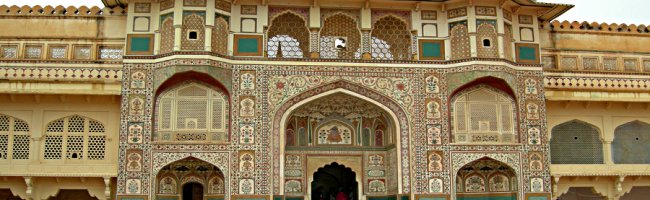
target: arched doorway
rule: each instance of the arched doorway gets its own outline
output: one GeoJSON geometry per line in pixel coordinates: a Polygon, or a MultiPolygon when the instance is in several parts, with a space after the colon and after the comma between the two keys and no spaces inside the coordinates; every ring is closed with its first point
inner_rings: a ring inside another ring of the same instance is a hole
{"type": "Polygon", "coordinates": [[[335,162],[318,169],[318,171],[313,174],[313,180],[311,183],[312,188],[311,197],[312,200],[331,199],[333,198],[337,199],[344,197],[348,200],[357,200],[359,192],[358,189],[358,183],[356,180],[356,173],[349,168],[348,168],[335,162]]]}
{"type": "Polygon", "coordinates": [[[481,158],[465,165],[457,172],[456,185],[456,199],[459,200],[479,199],[486,200],[517,200],[517,176],[514,170],[506,164],[490,158],[481,158]]]}
{"type": "Polygon", "coordinates": [[[182,190],[182,200],[203,200],[204,192],[203,187],[204,186],[199,183],[193,182],[189,182],[191,183],[184,184],[182,190]]]}
{"type": "Polygon", "coordinates": [[[163,167],[157,175],[156,180],[156,196],[161,199],[168,198],[187,200],[200,200],[214,198],[223,198],[225,189],[224,174],[219,168],[205,161],[193,157],[189,157],[169,164],[163,167]]]}

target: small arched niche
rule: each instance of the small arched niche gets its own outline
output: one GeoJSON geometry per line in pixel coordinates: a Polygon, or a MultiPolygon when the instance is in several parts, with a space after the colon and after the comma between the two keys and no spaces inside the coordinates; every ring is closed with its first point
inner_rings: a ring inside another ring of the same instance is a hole
{"type": "Polygon", "coordinates": [[[353,200],[358,198],[359,194],[358,187],[358,183],[356,180],[356,173],[352,169],[334,162],[318,169],[313,175],[313,180],[311,183],[311,199],[326,199],[332,196],[337,197],[343,195],[348,199],[353,200]]]}
{"type": "Polygon", "coordinates": [[[360,147],[382,147],[394,144],[395,124],[389,114],[384,110],[378,106],[365,100],[343,93],[335,93],[312,101],[302,105],[296,109],[287,117],[285,134],[285,143],[287,147],[298,147],[307,146],[326,147],[337,146],[360,147]]]}
{"type": "Polygon", "coordinates": [[[159,198],[174,197],[182,197],[183,200],[187,199],[189,200],[211,198],[223,198],[225,191],[225,181],[223,172],[217,167],[200,159],[189,157],[169,164],[163,167],[156,176],[156,188],[155,193],[159,198]]]}
{"type": "Polygon", "coordinates": [[[504,199],[516,199],[518,190],[517,183],[517,176],[514,170],[508,165],[496,160],[485,157],[467,164],[461,168],[457,173],[456,184],[456,195],[458,199],[464,199],[468,197],[482,199],[479,197],[484,197],[488,199],[491,197],[498,196],[504,199]]]}

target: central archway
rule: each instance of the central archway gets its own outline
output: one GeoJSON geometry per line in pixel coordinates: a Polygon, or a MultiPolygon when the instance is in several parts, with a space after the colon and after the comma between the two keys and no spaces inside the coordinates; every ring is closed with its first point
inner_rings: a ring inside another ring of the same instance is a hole
{"type": "Polygon", "coordinates": [[[313,180],[311,183],[311,200],[338,198],[342,195],[349,200],[357,200],[359,195],[358,187],[358,183],[355,178],[357,174],[351,169],[335,162],[320,168],[313,175],[313,180]]]}
{"type": "Polygon", "coordinates": [[[224,174],[221,169],[214,165],[205,161],[192,157],[189,157],[173,162],[161,168],[156,177],[156,196],[161,199],[168,198],[187,200],[200,200],[212,198],[224,198],[225,192],[225,181],[224,174]]]}
{"type": "Polygon", "coordinates": [[[518,192],[517,176],[514,169],[507,165],[499,161],[486,157],[484,157],[467,164],[458,170],[456,178],[456,200],[484,199],[487,200],[517,200],[518,192]]]}

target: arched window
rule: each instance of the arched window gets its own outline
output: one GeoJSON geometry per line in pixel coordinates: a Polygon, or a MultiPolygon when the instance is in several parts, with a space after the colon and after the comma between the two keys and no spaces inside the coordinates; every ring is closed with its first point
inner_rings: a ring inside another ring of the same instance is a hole
{"type": "Polygon", "coordinates": [[[601,142],[598,130],[593,126],[587,123],[577,120],[573,120],[556,126],[552,129],[551,148],[551,163],[556,164],[603,164],[603,159],[602,142],[601,142]]]}
{"type": "Polygon", "coordinates": [[[291,12],[287,12],[276,17],[272,20],[267,33],[267,56],[270,58],[303,58],[308,53],[310,33],[306,25],[305,19],[291,12]]]}
{"type": "Polygon", "coordinates": [[[633,121],[620,126],[615,129],[615,137],[612,143],[613,162],[619,164],[650,164],[650,155],[647,154],[650,152],[650,145],[648,145],[650,141],[650,125],[646,123],[638,121],[633,121]]]}
{"type": "Polygon", "coordinates": [[[0,160],[13,159],[29,159],[30,137],[30,129],[28,124],[24,121],[20,119],[6,115],[0,114],[0,160]]]}
{"type": "Polygon", "coordinates": [[[478,47],[477,50],[478,57],[485,58],[498,58],[498,43],[496,42],[498,37],[497,34],[496,21],[492,20],[477,20],[477,39],[483,43],[482,47],[478,47]]]}
{"type": "Polygon", "coordinates": [[[390,15],[377,20],[373,25],[371,50],[372,58],[376,60],[409,60],[412,58],[411,45],[411,34],[409,31],[408,24],[396,17],[390,15]]]}
{"type": "Polygon", "coordinates": [[[512,143],[516,142],[515,119],[515,100],[508,95],[494,88],[484,85],[468,89],[455,96],[452,100],[453,112],[453,121],[452,119],[454,142],[459,143],[512,143]]]}
{"type": "Polygon", "coordinates": [[[106,142],[105,127],[101,122],[77,115],[73,115],[68,117],[58,119],[48,123],[46,128],[43,158],[47,160],[53,160],[65,158],[71,160],[103,160],[105,156],[106,142]]]}
{"type": "Polygon", "coordinates": [[[195,82],[190,82],[170,89],[164,92],[158,97],[157,104],[157,133],[154,140],[159,141],[169,141],[202,142],[207,141],[226,142],[228,138],[227,135],[228,103],[227,96],[220,91],[195,82]]]}
{"type": "Polygon", "coordinates": [[[470,57],[470,43],[468,31],[467,21],[463,21],[459,22],[449,23],[450,31],[450,37],[452,52],[452,59],[462,59],[470,57]]]}
{"type": "Polygon", "coordinates": [[[359,59],[361,56],[361,46],[360,42],[361,38],[361,33],[358,27],[358,23],[356,19],[346,14],[338,13],[328,17],[323,20],[323,27],[320,32],[320,58],[341,59],[359,59]],[[337,41],[342,44],[337,44],[337,41]]]}

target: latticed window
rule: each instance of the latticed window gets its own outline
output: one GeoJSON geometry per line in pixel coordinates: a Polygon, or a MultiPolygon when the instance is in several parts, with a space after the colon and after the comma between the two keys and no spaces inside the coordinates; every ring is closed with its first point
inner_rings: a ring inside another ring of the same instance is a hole
{"type": "Polygon", "coordinates": [[[506,94],[500,91],[485,85],[481,85],[462,92],[453,99],[453,128],[454,142],[459,143],[512,143],[516,142],[515,129],[515,103],[513,98],[506,94]]]}
{"type": "Polygon", "coordinates": [[[372,46],[371,50],[372,58],[376,60],[410,60],[412,56],[411,49],[411,34],[409,31],[408,25],[403,21],[396,17],[392,16],[387,16],[375,22],[373,31],[372,32],[372,46]]]}
{"type": "Polygon", "coordinates": [[[77,115],[71,116],[55,120],[49,123],[46,128],[45,139],[43,154],[43,158],[47,160],[67,159],[74,160],[103,160],[105,156],[106,140],[105,127],[101,122],[77,115]]]}
{"type": "Polygon", "coordinates": [[[593,126],[587,123],[575,120],[555,126],[552,130],[551,145],[551,163],[556,164],[603,164],[603,157],[602,142],[601,142],[598,130],[593,126]]]}
{"type": "Polygon", "coordinates": [[[216,90],[197,83],[187,83],[167,91],[161,94],[157,102],[157,132],[155,140],[160,141],[181,141],[190,142],[194,141],[198,142],[209,141],[223,142],[227,141],[227,135],[228,105],[227,96],[216,90]]]}
{"type": "Polygon", "coordinates": [[[614,164],[650,164],[650,154],[647,153],[650,151],[650,129],[650,124],[639,121],[633,121],[620,126],[615,129],[615,137],[612,143],[612,151],[614,164]]]}
{"type": "Polygon", "coordinates": [[[6,115],[0,114],[0,160],[12,159],[16,159],[20,160],[25,159],[29,159],[29,150],[30,144],[29,125],[23,120],[6,115]]]}
{"type": "Polygon", "coordinates": [[[278,16],[273,19],[270,26],[267,34],[268,38],[267,47],[267,54],[269,58],[303,58],[308,53],[310,32],[307,27],[304,19],[293,13],[289,12],[278,16]]]}

